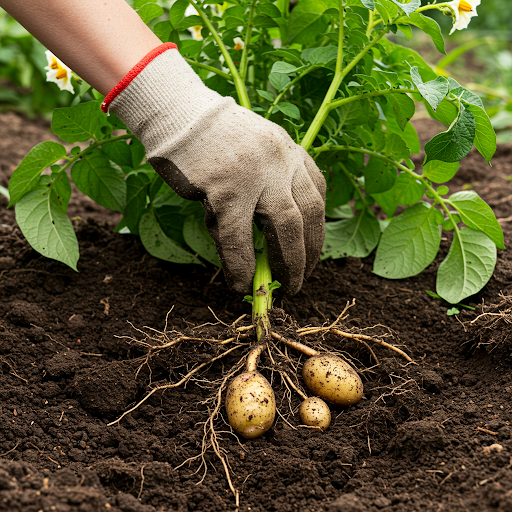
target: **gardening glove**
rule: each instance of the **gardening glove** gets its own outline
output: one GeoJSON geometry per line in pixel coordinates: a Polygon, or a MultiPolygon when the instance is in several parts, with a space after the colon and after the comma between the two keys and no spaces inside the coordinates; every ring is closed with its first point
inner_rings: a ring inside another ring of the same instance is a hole
{"type": "Polygon", "coordinates": [[[144,145],[148,161],[162,178],[177,194],[186,199],[202,201],[205,211],[205,223],[215,243],[229,286],[239,293],[251,293],[255,264],[252,224],[255,212],[260,215],[268,244],[270,264],[274,279],[279,281],[287,293],[294,294],[301,288],[304,276],[309,276],[319,258],[324,238],[325,180],[313,160],[303,148],[295,144],[284,129],[236,103],[232,97],[224,97],[206,87],[198,76],[180,55],[174,44],[168,43],[155,49],[133,69],[107,96],[102,108],[116,114],[144,145]]]}

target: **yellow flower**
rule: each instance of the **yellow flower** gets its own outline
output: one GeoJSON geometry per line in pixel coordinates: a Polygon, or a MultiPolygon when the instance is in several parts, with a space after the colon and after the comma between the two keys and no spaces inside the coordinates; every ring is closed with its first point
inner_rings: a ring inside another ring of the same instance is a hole
{"type": "Polygon", "coordinates": [[[60,90],[66,90],[74,94],[74,90],[71,81],[73,75],[72,70],[63,63],[51,52],[47,49],[46,54],[48,65],[43,69],[47,70],[46,80],[57,84],[60,90]]]}
{"type": "Polygon", "coordinates": [[[452,28],[450,32],[450,36],[455,30],[462,30],[467,28],[472,17],[477,16],[476,7],[480,5],[481,0],[453,0],[449,6],[455,15],[452,28]]]}
{"type": "Polygon", "coordinates": [[[240,37],[236,37],[233,41],[235,45],[234,46],[234,50],[242,50],[244,46],[244,42],[243,41],[240,37]]]}

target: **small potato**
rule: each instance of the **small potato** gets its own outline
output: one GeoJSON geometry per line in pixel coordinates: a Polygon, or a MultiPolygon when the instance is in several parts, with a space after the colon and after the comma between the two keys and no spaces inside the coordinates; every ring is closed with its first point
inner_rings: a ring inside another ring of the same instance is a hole
{"type": "Polygon", "coordinates": [[[322,353],[308,359],[304,364],[302,374],[306,385],[312,393],[335,405],[348,406],[356,403],[363,397],[363,385],[359,376],[353,368],[341,358],[332,354],[326,353],[322,353]]]}
{"type": "Polygon", "coordinates": [[[275,396],[270,384],[265,377],[258,372],[254,371],[252,372],[247,372],[237,376],[231,383],[228,388],[226,396],[226,407],[229,423],[236,432],[246,438],[251,439],[256,438],[263,434],[272,426],[276,411],[275,396]]]}
{"type": "Polygon", "coordinates": [[[330,410],[325,401],[318,397],[310,397],[303,401],[299,409],[299,414],[302,422],[306,425],[317,428],[320,430],[324,430],[329,427],[331,420],[330,410]]]}

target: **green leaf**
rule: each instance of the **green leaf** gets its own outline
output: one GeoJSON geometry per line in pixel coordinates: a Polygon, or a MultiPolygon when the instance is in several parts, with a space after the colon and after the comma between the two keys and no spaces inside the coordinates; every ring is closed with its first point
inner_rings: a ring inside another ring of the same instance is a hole
{"type": "Polygon", "coordinates": [[[468,228],[462,228],[459,233],[455,232],[454,238],[448,254],[444,261],[439,266],[436,285],[438,294],[449,303],[454,304],[480,291],[490,279],[494,270],[497,258],[497,251],[494,243],[485,233],[468,228]]]}
{"type": "Polygon", "coordinates": [[[332,175],[329,172],[326,177],[327,179],[326,207],[332,209],[341,205],[344,205],[353,198],[354,188],[349,178],[338,168],[334,168],[332,175]]]}
{"type": "Polygon", "coordinates": [[[448,131],[440,133],[434,137],[425,145],[426,163],[432,160],[440,160],[444,162],[455,162],[459,161],[467,155],[472,147],[475,136],[475,118],[472,112],[461,106],[462,110],[457,121],[448,131]]]}
{"type": "Polygon", "coordinates": [[[187,251],[165,234],[152,211],[150,211],[142,216],[139,226],[140,237],[143,244],[147,251],[153,256],[169,262],[187,264],[201,264],[197,257],[187,251]]]}
{"type": "Polygon", "coordinates": [[[422,199],[425,189],[424,185],[406,172],[401,172],[397,178],[392,188],[384,193],[376,194],[371,195],[389,217],[393,216],[398,206],[399,205],[408,206],[412,206],[422,199]]]}
{"type": "Polygon", "coordinates": [[[148,186],[151,181],[151,177],[146,171],[128,174],[126,181],[126,204],[124,212],[124,220],[131,233],[138,234],[138,228],[140,220],[146,209],[148,186]]]}
{"type": "Polygon", "coordinates": [[[398,10],[395,4],[394,4],[389,0],[375,0],[375,6],[380,15],[384,21],[385,24],[391,24],[398,13],[398,10]]]}
{"type": "Polygon", "coordinates": [[[447,186],[441,185],[443,186],[439,186],[436,190],[437,194],[441,195],[441,196],[445,195],[449,193],[449,189],[447,186]]]}
{"type": "Polygon", "coordinates": [[[371,194],[384,192],[392,187],[396,179],[397,175],[396,169],[392,164],[375,157],[370,157],[370,158],[364,170],[365,184],[365,190],[367,194],[371,194]]]}
{"type": "Polygon", "coordinates": [[[108,159],[120,166],[131,167],[133,166],[132,158],[132,154],[130,146],[123,140],[120,140],[115,142],[110,143],[106,143],[102,145],[102,150],[104,154],[108,157],[108,159]]]}
{"type": "Polygon", "coordinates": [[[378,222],[370,211],[365,208],[360,214],[348,219],[326,223],[325,232],[325,238],[321,260],[331,257],[335,259],[337,258],[349,256],[362,258],[368,256],[376,246],[380,237],[380,227],[378,222]]]}
{"type": "Polygon", "coordinates": [[[177,0],[171,7],[169,13],[169,20],[173,28],[177,28],[179,24],[185,16],[185,12],[189,4],[189,0],[177,0]]]}
{"type": "Polygon", "coordinates": [[[113,211],[123,212],[126,201],[126,186],[123,171],[112,166],[104,154],[99,149],[95,149],[85,155],[73,165],[71,172],[71,176],[78,189],[90,197],[99,204],[113,211]]]}
{"type": "Polygon", "coordinates": [[[338,47],[336,46],[326,46],[324,47],[316,48],[312,50],[309,54],[308,58],[309,62],[313,65],[326,65],[333,61],[337,59],[338,47]]]}
{"type": "Polygon", "coordinates": [[[484,109],[474,104],[467,104],[466,108],[471,111],[474,116],[476,126],[475,127],[475,134],[474,145],[490,165],[490,161],[496,150],[497,146],[495,133],[490,120],[484,109]]]}
{"type": "Polygon", "coordinates": [[[304,65],[300,58],[301,53],[298,50],[286,48],[281,48],[266,52],[261,55],[271,55],[286,59],[292,62],[298,67],[304,65]]]}
{"type": "Polygon", "coordinates": [[[285,115],[297,120],[300,120],[301,116],[300,117],[300,112],[297,106],[293,104],[286,102],[279,102],[275,107],[275,109],[279,110],[285,115]]]}
{"type": "Polygon", "coordinates": [[[272,68],[271,73],[277,73],[290,74],[295,72],[298,68],[295,66],[286,62],[282,61],[277,61],[279,62],[275,62],[272,68]]]}
{"type": "Polygon", "coordinates": [[[51,185],[52,193],[54,194],[54,198],[61,207],[64,212],[66,212],[72,192],[72,190],[69,178],[66,172],[61,172],[56,176],[51,185]]]}
{"type": "Polygon", "coordinates": [[[289,20],[289,44],[296,43],[309,45],[320,35],[326,32],[329,22],[329,17],[323,13],[330,8],[338,8],[338,2],[326,0],[301,0],[291,12],[289,20]]]}
{"type": "Polygon", "coordinates": [[[388,157],[400,163],[404,159],[409,157],[411,153],[405,142],[401,136],[395,133],[392,133],[386,136],[386,153],[388,157]]]}
{"type": "Polygon", "coordinates": [[[163,15],[164,11],[162,7],[158,5],[151,3],[147,3],[137,10],[137,12],[141,19],[147,24],[152,20],[159,17],[163,15]]]}
{"type": "Polygon", "coordinates": [[[340,125],[360,125],[367,122],[368,118],[365,114],[360,101],[352,101],[351,103],[345,104],[340,107],[336,109],[340,121],[340,125]]]}
{"type": "Polygon", "coordinates": [[[54,191],[50,188],[45,190],[37,189],[31,191],[20,199],[16,208],[16,220],[23,234],[32,247],[43,256],[57,260],[66,264],[75,270],[79,255],[78,242],[73,227],[57,197],[54,191]]]}
{"type": "Polygon", "coordinates": [[[406,21],[416,26],[422,30],[431,37],[438,51],[443,54],[447,54],[446,53],[444,45],[444,40],[440,28],[438,24],[435,20],[420,13],[411,13],[406,21]]]}
{"type": "Polygon", "coordinates": [[[421,77],[417,66],[412,66],[410,74],[412,80],[421,94],[429,104],[434,111],[436,111],[437,107],[449,92],[449,84],[446,78],[440,76],[433,80],[424,83],[421,77]]]}
{"type": "Polygon", "coordinates": [[[396,120],[398,125],[401,129],[403,131],[409,121],[413,116],[415,112],[415,105],[413,100],[406,94],[391,94],[392,99],[393,109],[395,113],[396,120]]]}
{"type": "Polygon", "coordinates": [[[272,103],[274,102],[274,96],[270,93],[266,91],[261,90],[257,90],[258,95],[272,103]]]}
{"type": "Polygon", "coordinates": [[[477,95],[465,88],[460,85],[456,80],[451,77],[448,77],[449,84],[451,93],[460,98],[467,103],[475,105],[483,109],[484,107],[482,100],[477,95]]]}
{"type": "Polygon", "coordinates": [[[155,24],[153,28],[154,34],[164,43],[170,41],[171,34],[173,30],[172,24],[167,20],[165,21],[161,21],[155,24]]]}
{"type": "Polygon", "coordinates": [[[71,143],[78,142],[84,142],[90,139],[99,139],[103,138],[102,127],[108,126],[107,116],[101,111],[100,107],[101,101],[91,101],[84,103],[80,103],[72,107],[66,108],[58,108],[54,110],[51,127],[52,131],[63,140],[71,143]]]}
{"type": "Polygon", "coordinates": [[[451,316],[455,315],[460,314],[460,310],[458,308],[454,307],[451,308],[446,311],[447,316],[451,316]]]}
{"type": "Polygon", "coordinates": [[[37,145],[27,154],[18,167],[13,173],[9,183],[10,202],[8,208],[17,203],[22,197],[37,185],[41,172],[48,167],[66,156],[66,150],[64,146],[55,142],[47,141],[37,145]]]}
{"type": "Polygon", "coordinates": [[[408,3],[403,3],[399,2],[396,0],[391,0],[408,16],[421,6],[421,0],[412,0],[408,3]]]}
{"type": "Polygon", "coordinates": [[[344,204],[334,208],[330,208],[326,209],[326,217],[333,219],[345,219],[352,218],[354,215],[351,208],[349,204],[344,204]]]}
{"type": "Polygon", "coordinates": [[[426,163],[423,167],[423,171],[422,176],[437,184],[444,183],[452,179],[455,175],[459,168],[459,162],[443,162],[439,160],[433,160],[426,163]]]}
{"type": "Polygon", "coordinates": [[[473,191],[461,191],[451,195],[447,203],[454,207],[458,212],[463,222],[470,228],[481,231],[487,234],[496,245],[501,249],[505,249],[503,232],[490,206],[473,191]]]}
{"type": "Polygon", "coordinates": [[[375,7],[374,0],[361,0],[361,3],[367,8],[373,11],[375,10],[375,7]]]}
{"type": "Polygon", "coordinates": [[[288,75],[287,74],[277,73],[270,73],[269,76],[269,80],[272,86],[278,91],[282,90],[291,81],[288,75]]]}
{"type": "Polygon", "coordinates": [[[262,13],[272,18],[279,18],[282,16],[280,11],[277,6],[269,2],[262,2],[257,5],[257,11],[262,13]]]}
{"type": "Polygon", "coordinates": [[[377,249],[373,271],[379,276],[394,279],[401,279],[416,275],[425,269],[434,259],[439,249],[441,238],[441,232],[435,220],[434,209],[427,203],[418,203],[393,219],[383,234],[381,241],[377,249]]]}
{"type": "Polygon", "coordinates": [[[203,218],[199,218],[195,215],[190,215],[185,220],[183,228],[183,236],[188,246],[206,260],[216,266],[221,268],[221,264],[216,249],[215,244],[206,227],[203,218]]]}

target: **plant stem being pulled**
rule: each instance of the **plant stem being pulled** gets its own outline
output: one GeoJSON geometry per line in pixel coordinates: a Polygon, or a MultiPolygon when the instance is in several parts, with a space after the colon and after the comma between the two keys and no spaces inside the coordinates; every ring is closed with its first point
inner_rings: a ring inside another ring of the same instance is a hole
{"type": "Polygon", "coordinates": [[[256,267],[253,282],[253,299],[252,308],[253,324],[256,325],[256,335],[258,341],[270,331],[270,321],[267,313],[272,306],[272,277],[268,257],[268,252],[267,243],[262,231],[257,230],[254,241],[256,257],[256,267]]]}

